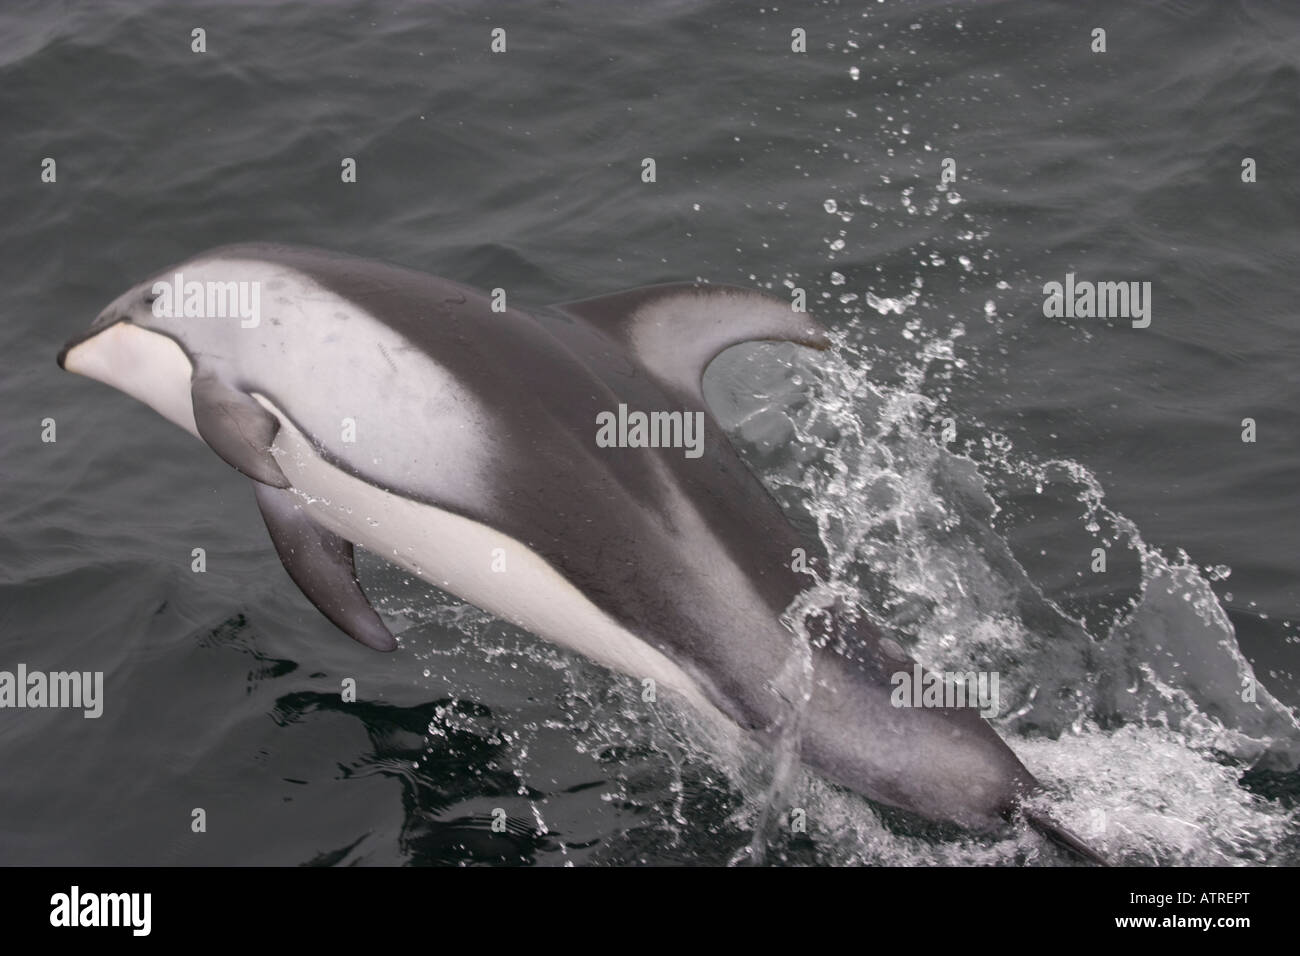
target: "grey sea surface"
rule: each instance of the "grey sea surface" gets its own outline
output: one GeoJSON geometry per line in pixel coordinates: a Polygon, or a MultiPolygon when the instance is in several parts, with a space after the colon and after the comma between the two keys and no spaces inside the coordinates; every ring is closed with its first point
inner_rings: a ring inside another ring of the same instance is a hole
{"type": "Polygon", "coordinates": [[[739,449],[796,520],[823,538],[841,583],[929,667],[1001,673],[1000,733],[1051,789],[1050,810],[1118,861],[1142,865],[1300,863],[1300,629],[1300,307],[1300,4],[1262,0],[899,2],[765,6],[751,3],[109,3],[6,2],[0,15],[0,669],[103,671],[103,713],[0,708],[0,864],[587,864],[700,863],[1062,864],[1069,861],[1023,828],[985,837],[936,831],[802,773],[772,785],[781,760],[715,753],[671,707],[645,707],[638,683],[558,651],[366,554],[360,576],[403,643],[394,655],[376,655],[346,639],[304,599],[278,564],[245,480],[184,432],[124,395],[56,368],[58,349],[132,283],[207,248],[232,241],[287,241],[393,261],[540,304],[697,276],[789,296],[796,287],[841,343],[830,355],[760,344],[726,353],[710,371],[705,391],[739,449]],[[1045,284],[1077,280],[1150,283],[1150,320],[1044,315],[1045,284]],[[807,833],[788,831],[788,805],[806,810],[807,833]]]}

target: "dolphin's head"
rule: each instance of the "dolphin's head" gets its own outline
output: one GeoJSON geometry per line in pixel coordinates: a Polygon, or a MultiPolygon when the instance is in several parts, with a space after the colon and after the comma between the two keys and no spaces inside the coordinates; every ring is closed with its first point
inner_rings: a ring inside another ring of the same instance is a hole
{"type": "MultiPolygon", "coordinates": [[[[106,335],[122,322],[145,328],[155,327],[151,330],[168,335],[168,330],[156,328],[158,323],[151,311],[155,298],[152,292],[153,281],[147,281],[130,289],[104,308],[85,331],[74,336],[64,346],[57,358],[60,367],[77,373],[100,378],[91,372],[92,355],[105,359],[111,343],[120,344],[123,340],[120,329],[106,335]]],[[[107,382],[116,386],[118,382],[107,382]]]]}
{"type": "Polygon", "coordinates": [[[68,340],[56,359],[61,368],[104,382],[144,402],[169,419],[196,434],[190,392],[195,355],[230,355],[235,337],[260,323],[260,284],[247,278],[247,262],[234,257],[209,254],[162,271],[129,289],[104,308],[86,331],[68,340]]]}

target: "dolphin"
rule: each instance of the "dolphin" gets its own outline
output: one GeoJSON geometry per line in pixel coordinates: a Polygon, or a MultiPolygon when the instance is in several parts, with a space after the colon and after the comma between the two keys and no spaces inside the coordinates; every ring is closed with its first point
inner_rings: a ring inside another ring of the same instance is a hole
{"type": "MultiPolygon", "coordinates": [[[[701,282],[650,286],[524,312],[460,283],[398,266],[310,248],[258,243],[219,247],[165,270],[122,294],[58,354],[61,368],[110,384],[195,435],[248,479],[282,565],[310,601],[347,635],[375,650],[394,651],[398,642],[371,606],[355,576],[354,544],[546,640],[676,694],[696,711],[764,741],[775,734],[792,707],[780,684],[797,645],[782,616],[811,581],[792,556],[817,553],[741,459],[708,409],[702,390],[703,371],[721,351],[749,341],[782,341],[825,350],[832,344],[822,326],[789,304],[753,290],[701,282]]],[[[1004,827],[1018,815],[1088,862],[1106,861],[1058,823],[1023,804],[1044,788],[973,707],[894,707],[890,676],[912,672],[913,660],[863,619],[837,613],[811,648],[812,687],[796,733],[801,758],[816,772],[879,803],[978,832],[1004,827]]]]}

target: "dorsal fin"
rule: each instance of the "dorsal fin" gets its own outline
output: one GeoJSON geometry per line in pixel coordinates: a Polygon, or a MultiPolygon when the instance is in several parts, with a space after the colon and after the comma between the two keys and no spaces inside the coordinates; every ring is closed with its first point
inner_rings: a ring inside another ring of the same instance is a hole
{"type": "Polygon", "coordinates": [[[758,340],[787,341],[820,349],[829,348],[830,342],[823,328],[806,313],[794,311],[787,302],[753,290],[727,285],[676,283],[637,288],[608,295],[560,304],[555,307],[582,319],[623,343],[656,378],[689,394],[698,394],[703,373],[711,361],[722,351],[737,344],[758,340]]]}

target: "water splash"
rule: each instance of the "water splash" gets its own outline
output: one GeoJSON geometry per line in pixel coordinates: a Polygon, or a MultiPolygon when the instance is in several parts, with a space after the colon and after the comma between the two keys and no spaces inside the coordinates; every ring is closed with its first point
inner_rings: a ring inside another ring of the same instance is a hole
{"type": "MultiPolygon", "coordinates": [[[[872,369],[892,357],[851,344],[852,334],[837,334],[837,350],[811,361],[792,353],[785,395],[769,378],[760,409],[748,409],[734,422],[750,458],[788,507],[812,521],[830,557],[829,571],[817,588],[853,602],[930,668],[1000,672],[1005,706],[998,730],[1052,789],[1049,810],[1116,858],[1135,863],[1279,862],[1296,859],[1300,835],[1294,808],[1300,751],[1300,721],[1256,680],[1206,574],[1181,552],[1171,559],[1144,541],[1135,523],[1107,506],[1100,482],[1082,464],[1064,459],[1038,460],[992,431],[959,450],[947,448],[935,425],[943,397],[925,394],[933,364],[954,362],[962,328],[958,324],[945,334],[919,333],[916,355],[897,366],[894,385],[872,382],[872,369]],[[1132,594],[1111,620],[1090,628],[1041,591],[997,529],[999,495],[1018,485],[1030,484],[1037,494],[1083,505],[1075,519],[1080,535],[1135,552],[1140,573],[1132,594]],[[1241,781],[1263,768],[1284,775],[1284,799],[1265,799],[1241,781]],[[764,462],[760,449],[781,433],[793,434],[797,453],[784,463],[764,462]],[[811,401],[794,393],[811,388],[811,401]]],[[[948,843],[943,851],[863,820],[848,824],[853,800],[806,779],[803,799],[820,798],[821,825],[841,839],[851,832],[857,850],[821,846],[827,859],[881,862],[1009,862],[1040,858],[1019,839],[948,843]]],[[[752,380],[752,366],[737,377],[752,380]]]]}

